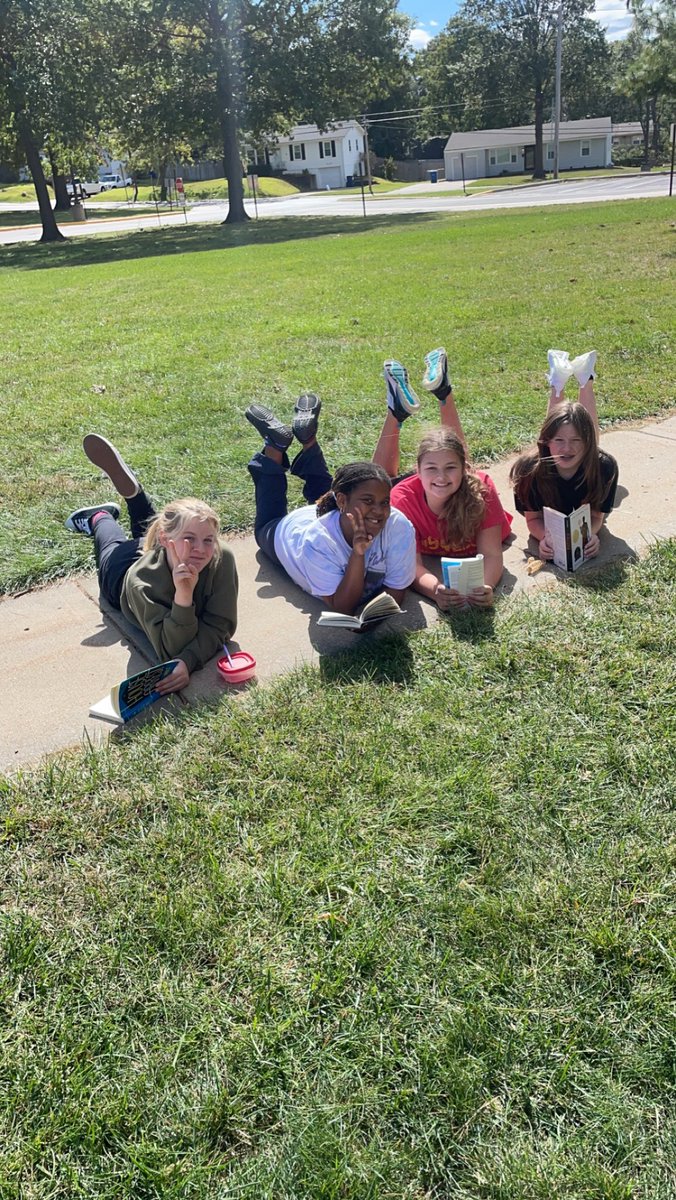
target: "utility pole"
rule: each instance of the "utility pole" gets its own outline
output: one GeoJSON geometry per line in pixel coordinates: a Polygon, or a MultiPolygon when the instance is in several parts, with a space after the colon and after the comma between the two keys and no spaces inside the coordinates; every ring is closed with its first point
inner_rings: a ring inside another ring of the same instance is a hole
{"type": "Polygon", "coordinates": [[[369,146],[368,135],[368,120],[365,113],[362,118],[364,130],[364,148],[366,172],[368,183],[369,193],[373,195],[369,146]]]}
{"type": "Polygon", "coordinates": [[[562,52],[563,6],[563,0],[560,0],[558,12],[557,25],[556,58],[555,93],[555,117],[554,140],[554,160],[553,175],[554,179],[559,179],[559,144],[561,101],[561,74],[562,52]]]}

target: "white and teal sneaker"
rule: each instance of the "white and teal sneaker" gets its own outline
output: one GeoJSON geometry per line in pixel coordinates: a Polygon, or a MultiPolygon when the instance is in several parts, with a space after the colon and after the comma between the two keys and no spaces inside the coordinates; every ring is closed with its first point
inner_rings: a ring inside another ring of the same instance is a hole
{"type": "Polygon", "coordinates": [[[399,362],[395,360],[387,360],[383,367],[383,373],[387,386],[387,403],[395,418],[401,423],[409,416],[419,410],[420,402],[410,386],[406,368],[399,362]]]}
{"type": "Polygon", "coordinates": [[[429,392],[434,393],[440,389],[451,387],[448,375],[448,363],[445,348],[441,347],[429,352],[425,357],[425,370],[422,382],[423,387],[429,392]]]}
{"type": "Polygon", "coordinates": [[[555,394],[558,398],[562,393],[566,385],[573,373],[573,369],[569,359],[568,353],[560,350],[550,349],[548,352],[548,363],[550,370],[548,376],[549,385],[554,388],[555,394]]]}

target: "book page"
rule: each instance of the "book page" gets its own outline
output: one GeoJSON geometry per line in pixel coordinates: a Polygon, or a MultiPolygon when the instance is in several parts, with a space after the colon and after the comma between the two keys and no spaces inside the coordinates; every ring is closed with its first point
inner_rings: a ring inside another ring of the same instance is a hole
{"type": "Polygon", "coordinates": [[[444,582],[445,586],[458,591],[462,595],[466,595],[476,588],[484,586],[484,566],[483,555],[479,554],[474,557],[460,559],[442,558],[441,563],[444,582]]]}

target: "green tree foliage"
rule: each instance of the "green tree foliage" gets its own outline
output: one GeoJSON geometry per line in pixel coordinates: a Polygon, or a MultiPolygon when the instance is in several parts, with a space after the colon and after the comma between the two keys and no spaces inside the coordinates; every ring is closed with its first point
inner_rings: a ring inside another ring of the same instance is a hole
{"type": "Polygon", "coordinates": [[[646,5],[643,0],[631,0],[628,5],[633,15],[633,28],[624,43],[617,50],[615,58],[615,91],[617,106],[623,110],[622,119],[640,120],[643,129],[644,147],[643,159],[646,166],[650,164],[652,131],[652,153],[656,159],[660,154],[662,128],[676,117],[676,6],[673,0],[663,0],[660,4],[646,5]]]}
{"type": "Polygon", "coordinates": [[[98,120],[105,45],[102,0],[61,0],[57,6],[49,0],[0,0],[0,121],[6,141],[15,141],[32,174],[38,200],[43,228],[42,241],[58,240],[62,237],[55,222],[40,153],[48,148],[59,172],[72,162],[77,166],[91,157],[98,120]]]}
{"type": "MultiPolygon", "coordinates": [[[[439,124],[437,113],[444,112],[449,129],[496,128],[535,122],[535,176],[544,176],[542,134],[542,125],[553,113],[558,2],[554,0],[468,0],[442,32],[417,58],[423,104],[429,106],[421,121],[426,134],[439,124]]],[[[562,115],[570,120],[597,114],[606,106],[610,87],[610,53],[604,34],[597,22],[586,16],[592,0],[568,0],[564,6],[562,90],[562,115]]]]}

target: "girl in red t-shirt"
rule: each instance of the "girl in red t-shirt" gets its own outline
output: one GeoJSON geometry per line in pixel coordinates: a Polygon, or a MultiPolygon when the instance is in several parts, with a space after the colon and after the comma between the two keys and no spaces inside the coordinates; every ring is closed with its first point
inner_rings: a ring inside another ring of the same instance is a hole
{"type": "MultiPolygon", "coordinates": [[[[427,354],[423,386],[439,399],[441,428],[431,431],[422,438],[417,452],[417,471],[397,479],[392,489],[390,502],[410,519],[416,531],[416,576],[412,586],[444,610],[468,605],[486,608],[494,603],[494,590],[503,573],[502,543],[510,534],[512,517],[504,511],[493,482],[487,473],[471,469],[468,460],[466,442],[452,392],[445,350],[440,348],[427,354]],[[469,557],[482,553],[484,560],[484,585],[466,596],[445,586],[423,562],[423,555],[469,557]]],[[[389,360],[383,367],[388,391],[388,411],[373,458],[396,480],[399,470],[399,434],[402,422],[421,406],[410,388],[406,369],[399,363],[389,360]]]]}

